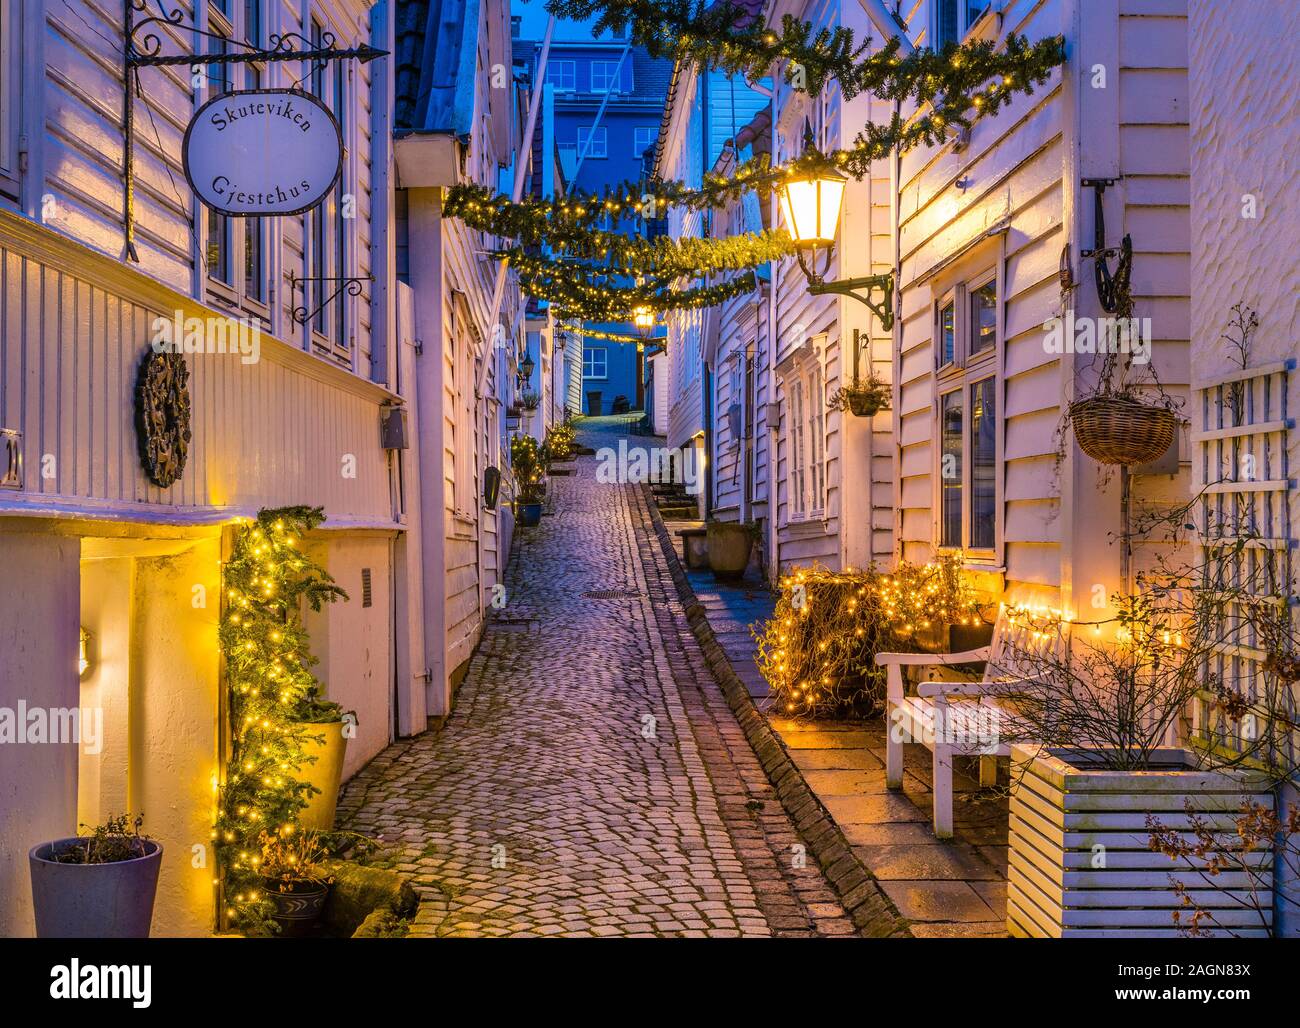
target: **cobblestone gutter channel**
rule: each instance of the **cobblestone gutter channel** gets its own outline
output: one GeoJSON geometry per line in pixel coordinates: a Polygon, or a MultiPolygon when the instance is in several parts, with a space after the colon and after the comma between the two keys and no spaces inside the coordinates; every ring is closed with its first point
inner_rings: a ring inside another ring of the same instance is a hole
{"type": "Polygon", "coordinates": [[[708,668],[736,718],[783,807],[836,892],[859,934],[868,937],[911,937],[906,923],[864,864],[855,855],[839,827],[815,795],[731,665],[710,624],[680,564],[671,537],[650,496],[650,486],[644,486],[642,503],[652,519],[655,534],[672,579],[686,620],[704,656],[708,668]]]}

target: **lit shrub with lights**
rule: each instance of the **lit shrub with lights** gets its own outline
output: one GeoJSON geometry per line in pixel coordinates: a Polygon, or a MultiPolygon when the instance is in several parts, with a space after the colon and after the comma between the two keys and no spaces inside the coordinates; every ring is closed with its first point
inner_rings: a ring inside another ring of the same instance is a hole
{"type": "Polygon", "coordinates": [[[946,555],[935,563],[915,565],[902,562],[892,574],[876,570],[834,572],[820,566],[797,570],[781,580],[779,601],[772,618],[754,629],[757,664],[774,694],[774,710],[789,716],[868,716],[878,711],[884,699],[885,669],[873,664],[877,651],[933,651],[945,649],[948,625],[975,625],[982,622],[978,598],[963,579],[958,555],[946,555]]]}
{"type": "Polygon", "coordinates": [[[543,450],[534,437],[527,435],[519,435],[511,439],[511,465],[516,485],[518,501],[527,504],[541,503],[545,492],[544,480],[547,464],[543,450]]]}
{"type": "Polygon", "coordinates": [[[275,932],[271,917],[276,909],[265,892],[263,847],[267,836],[289,839],[299,831],[299,819],[315,789],[305,779],[304,769],[313,761],[306,748],[319,733],[319,724],[342,719],[342,708],[323,697],[321,683],[310,669],[316,663],[302,619],[304,602],[319,612],[324,604],[348,598],[327,571],[303,552],[302,535],[324,521],[323,509],[299,506],[260,511],[256,520],[240,527],[223,575],[224,602],[219,631],[228,684],[230,727],[230,756],[218,795],[218,813],[213,837],[221,870],[225,923],[250,935],[275,932]]]}
{"type": "Polygon", "coordinates": [[[576,430],[571,424],[566,423],[551,426],[547,431],[542,448],[544,456],[547,462],[568,460],[572,455],[573,450],[576,445],[577,435],[576,430]]]}

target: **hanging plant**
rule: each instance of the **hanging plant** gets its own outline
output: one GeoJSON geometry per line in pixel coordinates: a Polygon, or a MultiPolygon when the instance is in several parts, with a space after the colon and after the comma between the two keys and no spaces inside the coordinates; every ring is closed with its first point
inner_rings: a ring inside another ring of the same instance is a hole
{"type": "Polygon", "coordinates": [[[1135,363],[1134,335],[1142,329],[1134,317],[1129,262],[1108,283],[1107,302],[1114,315],[1107,328],[1107,337],[1096,342],[1105,349],[1098,380],[1093,392],[1072,402],[1066,411],[1063,428],[1070,427],[1081,450],[1102,465],[1130,466],[1148,463],[1161,457],[1173,443],[1178,424],[1177,411],[1182,402],[1165,392],[1152,362],[1151,340],[1147,341],[1145,365],[1135,363]],[[1120,337],[1127,331],[1129,339],[1120,337]]]}
{"type": "Polygon", "coordinates": [[[892,388],[890,384],[877,377],[874,372],[865,379],[855,379],[852,383],[839,388],[831,397],[828,402],[829,409],[850,413],[858,417],[871,417],[883,410],[889,409],[891,404],[892,388]]]}

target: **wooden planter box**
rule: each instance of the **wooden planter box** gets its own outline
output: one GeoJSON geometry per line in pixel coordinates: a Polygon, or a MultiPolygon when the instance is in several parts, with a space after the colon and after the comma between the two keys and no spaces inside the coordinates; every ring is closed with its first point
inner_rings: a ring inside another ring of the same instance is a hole
{"type": "MultiPolygon", "coordinates": [[[[1209,882],[1187,863],[1149,849],[1148,813],[1155,814],[1167,829],[1189,828],[1186,804],[1234,839],[1234,818],[1247,797],[1271,808],[1273,798],[1260,781],[1238,771],[1197,771],[1194,754],[1179,748],[1157,751],[1158,770],[1139,772],[1098,770],[1063,758],[1060,751],[1012,747],[1007,926],[1013,937],[1175,937],[1182,934],[1172,918],[1175,910],[1186,910],[1172,885],[1171,875],[1187,885],[1196,904],[1212,911],[1218,924],[1202,924],[1212,935],[1267,936],[1260,914],[1234,897],[1249,900],[1250,876],[1245,871],[1223,872],[1209,882]]],[[[1258,897],[1271,925],[1271,852],[1250,855],[1261,869],[1258,897]]]]}

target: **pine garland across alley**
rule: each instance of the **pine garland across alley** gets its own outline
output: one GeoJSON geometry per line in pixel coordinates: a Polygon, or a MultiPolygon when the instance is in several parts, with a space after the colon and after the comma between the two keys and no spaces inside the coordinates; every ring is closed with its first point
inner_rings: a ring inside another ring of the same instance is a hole
{"type": "Polygon", "coordinates": [[[990,80],[1004,80],[1010,88],[1030,81],[1041,67],[1049,70],[1061,62],[1063,41],[1059,36],[1031,43],[1022,36],[1009,36],[1001,48],[984,39],[949,45],[938,51],[922,47],[902,57],[898,38],[891,38],[870,54],[872,37],[858,39],[850,27],[818,28],[787,13],[777,28],[730,2],[712,3],[702,0],[548,0],[547,10],[558,17],[580,20],[596,17],[593,32],[610,31],[619,39],[628,33],[632,42],[646,47],[651,56],[671,58],[750,77],[762,77],[773,65],[781,67],[787,86],[815,96],[833,78],[846,99],[868,92],[885,100],[934,105],[946,120],[962,122],[972,106],[971,99],[990,80]]]}
{"type": "Polygon", "coordinates": [[[847,28],[819,29],[786,15],[778,32],[729,3],[710,6],[696,0],[549,0],[548,10],[556,16],[581,19],[597,16],[597,29],[626,30],[653,54],[759,78],[778,65],[793,88],[815,93],[832,78],[847,98],[867,91],[888,101],[916,103],[918,114],[905,119],[896,111],[887,123],[868,122],[848,147],[824,154],[811,146],[785,164],[773,165],[766,154],[755,155],[725,174],[706,172],[698,186],[676,181],[625,183],[602,192],[553,199],[527,198],[517,202],[472,183],[452,187],[444,201],[444,214],[516,245],[498,252],[518,270],[526,294],[555,304],[562,315],[609,321],[627,317],[637,306],[659,311],[712,305],[753,288],[754,275],[674,290],[672,280],[749,269],[793,252],[793,243],[782,233],[745,233],[725,238],[635,239],[608,229],[626,218],[663,218],[670,206],[695,210],[724,207],[751,191],[771,189],[789,177],[830,172],[858,179],[869,174],[872,163],[892,153],[942,141],[951,125],[968,126],[978,117],[996,113],[1014,94],[1034,92],[1066,58],[1061,36],[1033,42],[1012,34],[997,47],[989,41],[972,41],[935,51],[922,48],[902,57],[895,37],[874,53],[847,28]],[[538,256],[539,247],[556,256],[538,256]]]}

